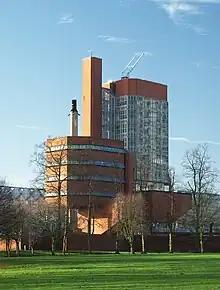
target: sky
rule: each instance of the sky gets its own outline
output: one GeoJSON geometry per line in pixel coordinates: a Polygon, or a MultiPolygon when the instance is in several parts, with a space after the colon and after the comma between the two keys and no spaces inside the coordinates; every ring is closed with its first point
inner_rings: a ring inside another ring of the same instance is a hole
{"type": "Polygon", "coordinates": [[[0,163],[0,176],[6,178],[9,183],[15,186],[27,186],[34,177],[33,168],[29,163],[30,157],[34,150],[34,145],[42,142],[49,136],[68,136],[69,128],[68,115],[73,97],[79,100],[79,112],[81,108],[81,92],[82,58],[89,56],[90,49],[94,56],[103,58],[103,81],[120,79],[123,69],[136,52],[147,52],[132,73],[132,77],[168,84],[169,112],[170,164],[180,171],[184,152],[202,142],[210,142],[210,153],[216,162],[216,166],[220,168],[220,135],[218,129],[220,125],[220,92],[219,88],[220,78],[220,59],[219,55],[220,45],[220,0],[150,0],[9,0],[0,0],[0,163]]]}

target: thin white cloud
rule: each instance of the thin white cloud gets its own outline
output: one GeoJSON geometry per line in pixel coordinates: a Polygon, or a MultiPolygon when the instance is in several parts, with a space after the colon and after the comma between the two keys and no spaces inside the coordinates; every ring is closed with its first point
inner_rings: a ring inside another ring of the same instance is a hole
{"type": "Polygon", "coordinates": [[[100,39],[107,42],[124,43],[122,44],[131,43],[134,41],[132,40],[127,38],[112,36],[104,35],[100,35],[99,38],[100,39]]]}
{"type": "Polygon", "coordinates": [[[208,31],[205,29],[197,25],[189,24],[188,23],[188,27],[192,29],[192,31],[193,29],[195,33],[199,35],[204,36],[208,35],[208,31]]]}
{"type": "Polygon", "coordinates": [[[192,65],[199,69],[200,68],[205,67],[205,66],[209,69],[220,69],[220,66],[216,65],[211,65],[210,63],[198,61],[193,61],[195,62],[191,62],[192,65]]]}
{"type": "Polygon", "coordinates": [[[22,129],[35,130],[43,130],[47,128],[43,128],[35,126],[21,125],[17,125],[14,127],[22,129]]]}
{"type": "Polygon", "coordinates": [[[179,3],[174,1],[170,2],[169,2],[162,5],[162,7],[167,13],[171,19],[175,16],[179,14],[181,14],[180,15],[185,13],[186,14],[201,14],[200,8],[196,5],[188,3],[180,2],[179,3]]]}
{"type": "Polygon", "coordinates": [[[169,140],[172,141],[182,142],[198,144],[204,143],[209,144],[216,145],[220,145],[220,142],[212,141],[199,141],[191,140],[187,138],[183,137],[170,137],[169,140]]]}
{"type": "Polygon", "coordinates": [[[73,22],[74,18],[73,19],[73,14],[65,14],[61,16],[59,20],[58,24],[71,24],[73,22]]]}
{"type": "Polygon", "coordinates": [[[190,21],[192,17],[193,16],[197,16],[203,14],[204,14],[204,5],[215,5],[220,4],[220,0],[148,0],[154,2],[162,9],[167,13],[168,17],[172,20],[174,24],[184,26],[185,28],[189,28],[193,30],[196,34],[204,36],[205,35],[207,35],[207,31],[198,25],[192,24],[190,21]]]}
{"type": "Polygon", "coordinates": [[[120,0],[120,2],[119,2],[121,6],[125,7],[126,8],[130,8],[132,5],[133,4],[138,0],[120,0]]]}

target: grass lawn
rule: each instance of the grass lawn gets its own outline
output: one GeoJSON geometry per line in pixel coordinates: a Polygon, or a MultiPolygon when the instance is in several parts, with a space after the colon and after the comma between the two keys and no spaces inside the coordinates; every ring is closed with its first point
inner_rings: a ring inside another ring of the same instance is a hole
{"type": "Polygon", "coordinates": [[[89,256],[85,255],[74,254],[65,257],[44,255],[32,257],[22,257],[0,258],[0,290],[7,289],[7,290],[16,289],[60,289],[64,290],[87,289],[135,289],[191,289],[195,290],[199,289],[206,290],[220,289],[220,255],[208,254],[201,255],[197,254],[176,254],[172,255],[164,254],[151,254],[143,256],[137,254],[133,256],[123,254],[119,255],[102,254],[89,256]]]}

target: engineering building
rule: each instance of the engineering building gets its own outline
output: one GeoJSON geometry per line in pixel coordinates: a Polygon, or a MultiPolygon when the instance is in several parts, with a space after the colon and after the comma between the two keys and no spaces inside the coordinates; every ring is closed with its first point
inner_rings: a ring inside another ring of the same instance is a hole
{"type": "MultiPolygon", "coordinates": [[[[113,206],[117,192],[129,193],[133,192],[133,179],[138,190],[138,185],[146,181],[144,190],[147,192],[152,191],[151,208],[155,223],[157,219],[155,209],[160,210],[155,203],[161,204],[161,201],[169,199],[164,190],[168,182],[168,115],[167,86],[153,82],[137,79],[124,78],[120,80],[102,84],[102,59],[94,57],[83,59],[82,98],[82,136],[78,136],[78,114],[76,100],[73,101],[70,116],[70,136],[61,137],[47,140],[47,155],[46,190],[48,199],[56,197],[58,186],[61,190],[62,196],[70,211],[69,216],[75,228],[87,233],[88,208],[89,204],[93,205],[92,214],[94,222],[93,234],[102,234],[112,227],[113,214],[113,206]],[[62,180],[62,185],[57,181],[62,180]]],[[[181,205],[181,215],[189,208],[181,205]]],[[[164,220],[169,209],[164,209],[164,220]]]]}

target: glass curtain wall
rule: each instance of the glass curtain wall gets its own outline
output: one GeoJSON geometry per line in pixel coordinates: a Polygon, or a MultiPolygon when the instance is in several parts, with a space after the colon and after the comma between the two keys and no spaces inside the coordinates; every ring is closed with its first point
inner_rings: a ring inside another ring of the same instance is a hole
{"type": "Polygon", "coordinates": [[[103,121],[102,130],[103,138],[112,139],[117,139],[123,141],[125,149],[134,153],[135,173],[134,180],[135,178],[137,184],[143,184],[143,180],[146,187],[142,190],[152,189],[157,190],[163,190],[168,181],[168,103],[165,101],[158,101],[150,98],[139,96],[121,96],[116,98],[109,89],[103,89],[102,107],[103,121]]]}

